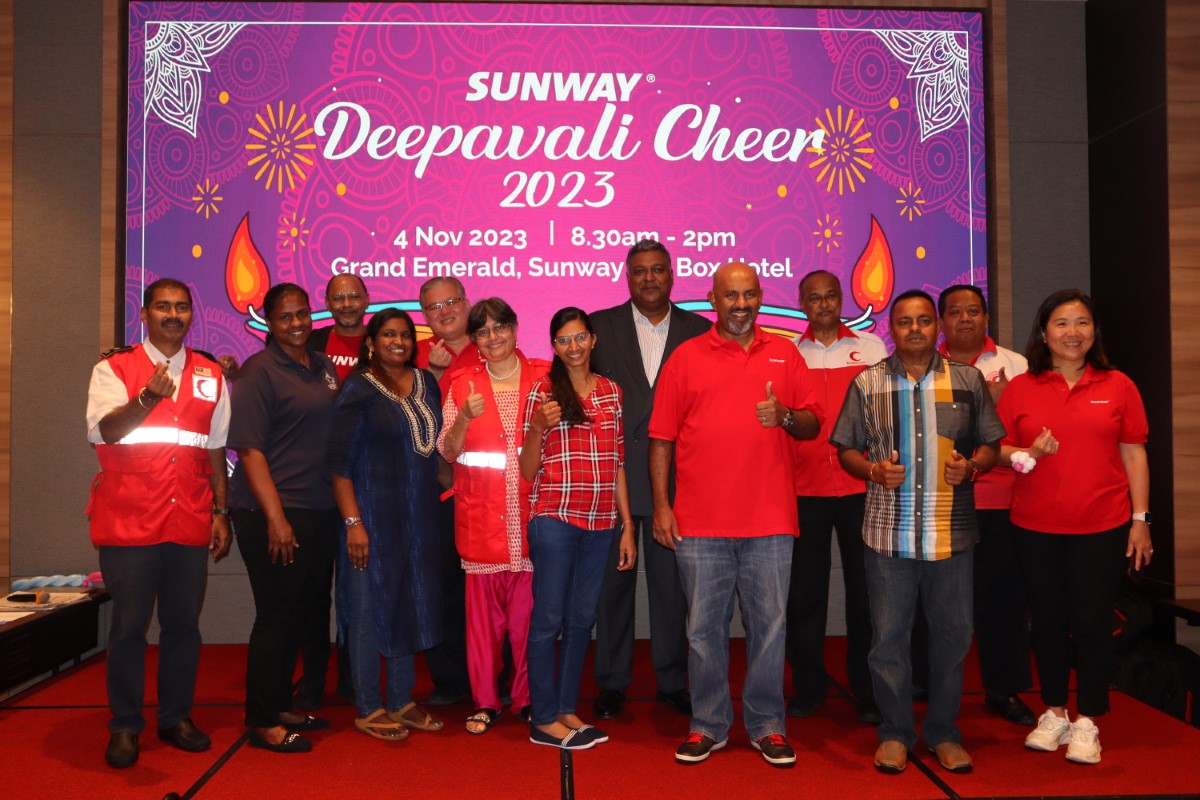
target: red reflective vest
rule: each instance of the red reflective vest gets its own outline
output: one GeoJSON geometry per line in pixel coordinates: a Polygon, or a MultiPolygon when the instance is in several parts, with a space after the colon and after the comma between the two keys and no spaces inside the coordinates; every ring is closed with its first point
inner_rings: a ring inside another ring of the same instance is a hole
{"type": "MultiPolygon", "coordinates": [[[[514,469],[519,476],[519,464],[506,464],[506,438],[492,393],[491,381],[483,362],[458,369],[450,377],[451,392],[459,406],[470,393],[469,383],[484,397],[485,413],[470,422],[461,452],[453,464],[455,508],[456,544],[460,556],[467,561],[484,564],[508,564],[511,559],[508,551],[505,512],[505,469],[514,469]]],[[[525,400],[533,383],[548,372],[549,362],[539,359],[528,359],[518,350],[516,354],[521,361],[518,414],[515,433],[518,453],[523,439],[522,416],[525,400]]],[[[530,482],[520,478],[519,491],[521,508],[522,558],[528,558],[528,545],[523,527],[529,506],[530,482]]]]}
{"type": "MultiPolygon", "coordinates": [[[[188,348],[177,399],[162,398],[141,425],[118,443],[95,445],[101,469],[93,481],[89,509],[91,541],[96,545],[138,546],[165,543],[207,546],[211,541],[212,495],[209,477],[212,473],[207,444],[211,420],[223,387],[220,366],[188,348]]],[[[155,372],[155,365],[140,345],[109,356],[109,365],[124,384],[132,401],[155,372]]]]}

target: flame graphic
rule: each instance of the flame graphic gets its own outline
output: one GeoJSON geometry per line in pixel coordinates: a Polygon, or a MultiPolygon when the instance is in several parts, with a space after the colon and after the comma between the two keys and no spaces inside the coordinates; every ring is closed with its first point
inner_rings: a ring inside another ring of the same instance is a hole
{"type": "Polygon", "coordinates": [[[250,234],[247,213],[240,222],[231,242],[226,262],[226,282],[227,294],[233,307],[242,314],[249,313],[251,308],[260,308],[266,292],[270,285],[270,276],[264,260],[254,243],[250,234]]]}
{"type": "Polygon", "coordinates": [[[894,265],[888,241],[877,219],[871,215],[871,230],[868,240],[853,269],[851,280],[853,294],[856,302],[861,309],[883,309],[890,300],[894,287],[894,265]]]}

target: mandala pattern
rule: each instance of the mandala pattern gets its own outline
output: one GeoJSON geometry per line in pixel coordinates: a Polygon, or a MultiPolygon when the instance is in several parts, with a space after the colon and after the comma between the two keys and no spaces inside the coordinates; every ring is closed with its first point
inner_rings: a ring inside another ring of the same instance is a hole
{"type": "Polygon", "coordinates": [[[158,23],[158,29],[146,42],[146,91],[145,114],[155,113],[162,120],[194,136],[203,93],[202,74],[210,72],[209,58],[221,51],[244,25],[244,23],[220,22],[201,23],[191,22],[158,23]]]}
{"type": "Polygon", "coordinates": [[[917,83],[914,99],[919,119],[922,141],[967,119],[970,99],[968,54],[963,33],[946,31],[880,31],[876,34],[895,56],[910,67],[907,77],[917,83]]]}

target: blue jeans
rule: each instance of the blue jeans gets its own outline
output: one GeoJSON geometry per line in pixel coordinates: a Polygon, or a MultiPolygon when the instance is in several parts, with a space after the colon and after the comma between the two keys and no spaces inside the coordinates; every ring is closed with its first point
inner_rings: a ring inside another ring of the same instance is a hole
{"type": "MultiPolygon", "coordinates": [[[[343,615],[347,623],[345,637],[349,657],[356,709],[359,717],[364,718],[383,706],[380,678],[380,652],[377,640],[370,584],[369,571],[354,569],[342,558],[338,564],[337,581],[348,588],[348,603],[343,615]]],[[[387,710],[398,710],[412,701],[412,689],[415,682],[414,659],[413,653],[394,657],[383,657],[387,680],[387,710]]]]}
{"type": "Polygon", "coordinates": [[[533,601],[527,647],[528,676],[531,699],[531,722],[535,725],[549,725],[560,715],[575,713],[586,652],[595,620],[607,556],[616,528],[590,531],[550,517],[538,516],[530,520],[527,531],[530,557],[534,567],[532,585],[533,601]],[[562,639],[556,676],[555,661],[555,642],[561,632],[562,639]]]}
{"type": "Polygon", "coordinates": [[[739,599],[746,636],[747,671],[742,689],[744,725],[753,742],[770,734],[786,734],[783,686],[787,598],[794,536],[773,535],[753,538],[687,537],[676,543],[676,555],[680,576],[688,602],[689,673],[693,710],[690,730],[724,742],[734,719],[728,681],[729,662],[729,629],[735,593],[739,599]]]}
{"type": "Polygon", "coordinates": [[[883,556],[866,546],[864,555],[873,630],[872,645],[868,659],[877,703],[884,721],[876,730],[879,741],[900,740],[910,751],[917,742],[912,700],[911,635],[919,595],[929,629],[929,707],[921,728],[926,743],[932,747],[942,742],[961,742],[961,731],[955,724],[961,699],[964,661],[971,645],[973,609],[972,585],[974,550],[938,561],[883,556]]]}

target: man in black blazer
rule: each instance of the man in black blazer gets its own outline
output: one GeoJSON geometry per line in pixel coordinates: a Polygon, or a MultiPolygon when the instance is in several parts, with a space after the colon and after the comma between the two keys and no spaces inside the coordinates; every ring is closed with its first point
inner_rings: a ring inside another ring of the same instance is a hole
{"type": "MultiPolygon", "coordinates": [[[[709,320],[670,303],[673,270],[668,250],[657,241],[645,239],[632,246],[626,258],[626,275],[631,301],[590,315],[596,339],[591,361],[592,370],[615,381],[622,389],[625,448],[625,469],[631,510],[642,537],[641,559],[646,573],[650,617],[652,658],[657,684],[657,699],[670,704],[680,713],[691,717],[690,698],[686,688],[688,644],[686,632],[687,604],[676,568],[674,553],[654,541],[652,529],[653,506],[648,473],[648,428],[657,377],[668,356],[684,341],[707,332],[713,326],[709,320]]],[[[636,571],[617,572],[619,553],[615,537],[599,603],[596,633],[595,677],[600,691],[593,707],[597,718],[614,718],[620,711],[632,674],[636,571]]]]}

